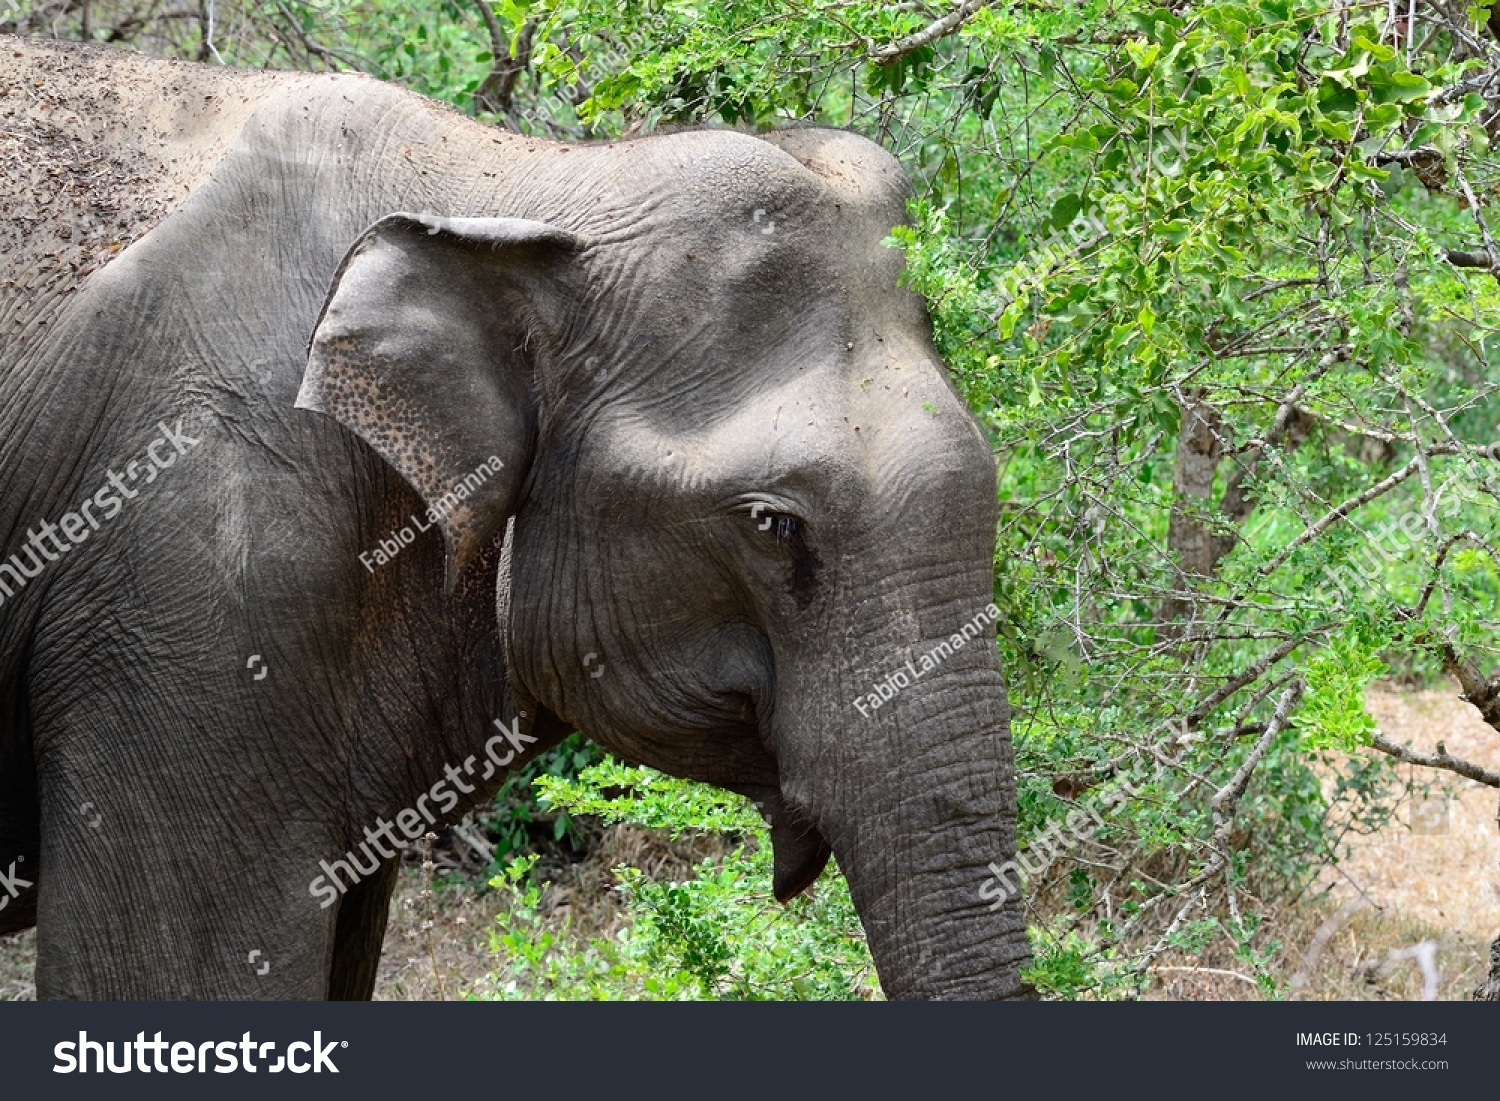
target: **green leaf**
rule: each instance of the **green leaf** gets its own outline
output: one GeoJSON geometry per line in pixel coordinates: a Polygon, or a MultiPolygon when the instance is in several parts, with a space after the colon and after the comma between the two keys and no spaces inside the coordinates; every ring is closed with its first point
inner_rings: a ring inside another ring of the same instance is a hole
{"type": "Polygon", "coordinates": [[[1391,172],[1367,163],[1361,156],[1355,156],[1350,158],[1348,165],[1349,172],[1352,178],[1370,179],[1376,181],[1383,181],[1389,178],[1391,172]]]}
{"type": "Polygon", "coordinates": [[[1362,49],[1378,61],[1389,61],[1396,57],[1396,51],[1387,45],[1375,42],[1363,34],[1355,33],[1351,38],[1351,45],[1362,49]]]}
{"type": "Polygon", "coordinates": [[[1125,48],[1133,63],[1140,69],[1144,71],[1150,71],[1154,65],[1161,52],[1161,46],[1156,43],[1149,43],[1143,40],[1132,39],[1125,42],[1125,48]]]}
{"type": "Polygon", "coordinates": [[[1063,229],[1070,225],[1082,210],[1084,205],[1083,200],[1078,194],[1067,193],[1060,197],[1054,202],[1048,223],[1055,229],[1063,229]]]}
{"type": "Polygon", "coordinates": [[[1373,133],[1377,134],[1399,124],[1406,114],[1398,104],[1386,104],[1367,108],[1364,118],[1366,128],[1373,133]]]}
{"type": "Polygon", "coordinates": [[[1433,89],[1428,81],[1420,75],[1404,72],[1395,72],[1378,78],[1373,73],[1369,81],[1371,97],[1376,103],[1402,103],[1426,97],[1433,89]]]}
{"type": "Polygon", "coordinates": [[[1153,235],[1161,237],[1174,245],[1180,245],[1192,231],[1193,223],[1186,219],[1177,218],[1161,222],[1153,223],[1150,227],[1150,231],[1153,235]]]}
{"type": "Polygon", "coordinates": [[[1307,668],[1305,678],[1306,690],[1299,709],[1296,723],[1308,745],[1314,748],[1335,747],[1350,753],[1369,741],[1369,734],[1377,725],[1366,709],[1365,692],[1368,684],[1387,670],[1378,654],[1389,638],[1356,625],[1330,638],[1329,645],[1317,655],[1307,668]]]}
{"type": "MultiPolygon", "coordinates": [[[[1052,149],[1077,149],[1089,152],[1097,151],[1101,147],[1100,142],[1091,129],[1085,129],[1075,132],[1061,134],[1052,141],[1052,149]]],[[[1116,132],[1114,128],[1110,128],[1111,133],[1116,132]]]]}
{"type": "Polygon", "coordinates": [[[1319,106],[1324,113],[1352,113],[1357,109],[1359,102],[1359,94],[1353,87],[1345,83],[1329,79],[1333,74],[1326,74],[1319,88],[1318,98],[1319,106]]]}
{"type": "Polygon", "coordinates": [[[1355,135],[1355,130],[1351,120],[1339,119],[1333,119],[1325,115],[1318,115],[1315,120],[1316,127],[1325,135],[1337,141],[1346,142],[1353,142],[1355,135]]]}

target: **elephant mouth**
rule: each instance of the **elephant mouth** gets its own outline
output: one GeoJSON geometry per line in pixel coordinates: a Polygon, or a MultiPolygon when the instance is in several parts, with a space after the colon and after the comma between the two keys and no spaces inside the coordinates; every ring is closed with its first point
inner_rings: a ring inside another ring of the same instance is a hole
{"type": "Polygon", "coordinates": [[[803,892],[817,880],[832,854],[832,849],[809,816],[785,800],[777,791],[773,797],[761,803],[769,823],[773,853],[773,893],[778,902],[785,903],[803,892]]]}
{"type": "MultiPolygon", "coordinates": [[[[737,691],[715,694],[716,721],[702,723],[702,727],[715,730],[715,742],[721,755],[727,747],[733,747],[732,755],[716,756],[706,763],[700,758],[689,765],[665,752],[652,753],[651,748],[665,748],[658,726],[656,746],[644,747],[628,738],[600,737],[597,731],[589,732],[595,741],[630,760],[731,790],[752,800],[768,826],[773,852],[773,896],[783,904],[807,890],[820,876],[834,851],[818,828],[811,814],[782,795],[774,754],[767,750],[761,731],[763,718],[754,693],[737,691]]],[[[700,700],[696,712],[701,715],[705,710],[700,700]]]]}

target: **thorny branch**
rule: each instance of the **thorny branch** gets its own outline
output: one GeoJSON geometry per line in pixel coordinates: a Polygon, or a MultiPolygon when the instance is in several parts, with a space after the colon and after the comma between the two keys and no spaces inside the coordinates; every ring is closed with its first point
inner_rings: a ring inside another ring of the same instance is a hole
{"type": "Polygon", "coordinates": [[[957,31],[980,10],[992,4],[995,0],[966,0],[951,13],[932,22],[926,27],[891,44],[876,50],[869,56],[876,65],[889,65],[957,31]]]}

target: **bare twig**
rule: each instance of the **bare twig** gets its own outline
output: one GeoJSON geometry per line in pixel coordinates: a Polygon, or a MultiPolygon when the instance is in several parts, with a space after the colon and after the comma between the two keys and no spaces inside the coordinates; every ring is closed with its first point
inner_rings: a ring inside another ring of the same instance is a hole
{"type": "Polygon", "coordinates": [[[1461,167],[1455,167],[1455,177],[1468,204],[1469,209],[1480,232],[1484,248],[1483,256],[1487,263],[1486,268],[1493,273],[1500,269],[1500,254],[1484,216],[1482,206],[1461,167]]]}
{"type": "Polygon", "coordinates": [[[873,63],[882,66],[894,63],[902,58],[955,32],[976,13],[990,4],[994,0],[966,0],[959,7],[949,14],[932,22],[926,27],[891,44],[874,51],[870,56],[873,63]]]}
{"type": "Polygon", "coordinates": [[[1307,641],[1307,637],[1299,636],[1287,641],[1246,669],[1228,680],[1207,697],[1192,708],[1184,718],[1183,724],[1190,729],[1194,728],[1218,706],[1241,689],[1257,680],[1269,669],[1307,641]]]}
{"type": "Polygon", "coordinates": [[[1371,745],[1381,752],[1409,764],[1449,771],[1488,786],[1500,788],[1500,774],[1448,754],[1443,742],[1438,742],[1436,754],[1425,754],[1414,751],[1407,747],[1392,742],[1377,731],[1371,734],[1371,745]]]}
{"type": "Polygon", "coordinates": [[[1300,547],[1318,538],[1335,523],[1356,509],[1384,494],[1420,470],[1420,458],[1414,458],[1395,473],[1361,493],[1339,505],[1288,543],[1280,553],[1259,568],[1261,575],[1268,576],[1281,566],[1300,547]]]}
{"type": "Polygon", "coordinates": [[[432,845],[437,839],[437,833],[427,832],[421,840],[423,888],[419,895],[422,906],[422,930],[425,934],[429,957],[437,990],[438,1001],[446,1000],[445,986],[438,961],[434,937],[435,921],[433,907],[432,873],[434,868],[432,845]]]}
{"type": "Polygon", "coordinates": [[[1447,262],[1455,267],[1490,272],[1500,281],[1500,275],[1488,254],[1452,249],[1445,251],[1444,255],[1447,262]]]}
{"type": "Polygon", "coordinates": [[[493,863],[495,859],[495,847],[481,838],[469,827],[461,822],[450,827],[452,832],[468,845],[487,864],[493,863]]]}
{"type": "Polygon", "coordinates": [[[1282,694],[1272,718],[1267,724],[1262,735],[1233,777],[1209,799],[1216,819],[1221,818],[1222,809],[1227,805],[1230,811],[1222,816],[1220,828],[1215,831],[1216,839],[1221,831],[1226,842],[1233,811],[1242,796],[1251,776],[1275,737],[1285,725],[1291,709],[1301,694],[1303,684],[1298,680],[1289,685],[1282,694]]]}
{"type": "Polygon", "coordinates": [[[1150,968],[1152,973],[1195,973],[1216,975],[1233,978],[1257,987],[1259,986],[1254,978],[1237,972],[1218,968],[1158,965],[1150,968]]]}

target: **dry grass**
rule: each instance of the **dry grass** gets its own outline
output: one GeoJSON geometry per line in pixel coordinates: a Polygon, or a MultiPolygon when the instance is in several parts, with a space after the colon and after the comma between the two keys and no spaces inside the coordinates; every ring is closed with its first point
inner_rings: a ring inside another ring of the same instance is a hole
{"type": "Polygon", "coordinates": [[[33,1000],[35,996],[33,973],[35,958],[35,929],[7,938],[0,938],[0,1001],[16,1001],[33,1000]]]}
{"type": "MultiPolygon", "coordinates": [[[[509,979],[503,960],[490,950],[490,930],[505,901],[499,892],[460,885],[436,889],[430,905],[421,898],[425,880],[418,869],[406,868],[394,896],[375,997],[379,1000],[418,1000],[451,999],[483,994],[509,979]],[[425,922],[434,921],[430,948],[425,922]]],[[[610,870],[625,863],[658,878],[685,879],[700,861],[727,851],[718,837],[685,837],[674,844],[661,832],[623,825],[605,830],[584,860],[576,863],[542,861],[536,871],[549,885],[539,905],[545,927],[556,935],[568,929],[583,939],[617,932],[625,920],[610,870]]],[[[440,853],[435,861],[440,872],[444,862],[440,853]]]]}
{"type": "MultiPolygon", "coordinates": [[[[1408,801],[1384,831],[1354,840],[1347,858],[1337,867],[1323,870],[1309,900],[1276,914],[1270,934],[1283,945],[1271,971],[1293,996],[1309,1000],[1415,1000],[1423,997],[1423,973],[1416,959],[1391,959],[1391,954],[1428,942],[1434,947],[1438,1000],[1466,1000],[1486,975],[1488,944],[1500,931],[1500,833],[1496,826],[1497,792],[1448,773],[1434,783],[1432,771],[1402,765],[1399,772],[1432,788],[1429,799],[1408,801]]],[[[1451,754],[1494,769],[1500,762],[1500,738],[1459,695],[1456,684],[1446,689],[1411,691],[1382,683],[1367,694],[1369,709],[1386,737],[1430,754],[1442,740],[1451,754]]],[[[1164,959],[1151,997],[1190,1000],[1241,1000],[1261,997],[1243,965],[1231,959],[1200,959],[1164,959]]]]}
{"type": "MultiPolygon", "coordinates": [[[[1312,1000],[1414,1000],[1423,997],[1423,972],[1415,959],[1391,960],[1391,952],[1431,943],[1440,999],[1466,999],[1485,975],[1488,942],[1500,931],[1500,833],[1496,826],[1496,792],[1452,776],[1439,782],[1428,805],[1410,802],[1384,831],[1357,839],[1340,867],[1325,870],[1307,899],[1274,915],[1269,935],[1283,944],[1271,967],[1276,980],[1296,997],[1312,1000]]],[[[462,886],[438,887],[430,903],[423,902],[423,873],[408,867],[394,899],[376,997],[383,1000],[453,999],[483,992],[508,979],[504,962],[490,950],[490,931],[503,897],[493,890],[462,886]]],[[[605,831],[586,859],[575,863],[553,858],[538,869],[552,884],[541,901],[547,928],[587,937],[612,933],[624,921],[609,870],[623,862],[655,874],[681,879],[719,843],[713,839],[672,843],[653,831],[623,826],[605,831]]],[[[1452,754],[1495,768],[1500,762],[1500,739],[1452,689],[1415,691],[1380,684],[1369,692],[1369,707],[1386,736],[1430,753],[1441,739],[1452,754]]],[[[1160,959],[1151,999],[1242,1000],[1261,997],[1245,965],[1225,955],[1160,959]]],[[[0,1001],[33,997],[34,933],[0,940],[0,1001]]],[[[441,850],[436,857],[438,877],[478,870],[455,850],[441,850]]],[[[1432,780],[1428,771],[1400,766],[1417,781],[1432,780]]]]}

